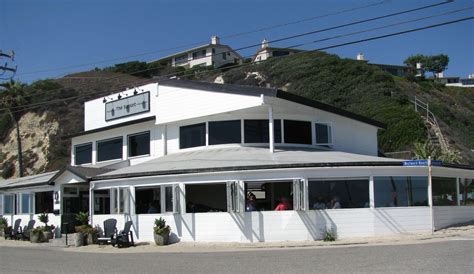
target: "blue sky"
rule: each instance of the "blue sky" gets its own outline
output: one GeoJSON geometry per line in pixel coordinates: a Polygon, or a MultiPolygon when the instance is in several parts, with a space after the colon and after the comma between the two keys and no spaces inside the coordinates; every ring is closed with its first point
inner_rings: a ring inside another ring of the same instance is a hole
{"type": "MultiPolygon", "coordinates": [[[[67,0],[58,1],[48,0],[0,0],[0,49],[6,51],[15,50],[18,69],[15,79],[26,82],[47,78],[52,78],[71,73],[133,60],[150,61],[179,50],[164,51],[160,50],[209,40],[212,35],[226,36],[311,17],[378,2],[383,4],[352,12],[231,38],[223,38],[220,42],[236,48],[258,43],[264,38],[272,40],[287,36],[430,4],[438,3],[444,0],[397,1],[367,0],[327,0],[321,1],[283,0],[189,0],[124,1],[118,0],[77,1],[67,0]],[[60,68],[138,54],[154,52],[143,56],[64,69],[60,68]],[[55,71],[36,72],[51,69],[55,71]]],[[[418,53],[430,55],[442,53],[450,55],[450,63],[445,75],[466,77],[474,71],[474,20],[386,39],[328,50],[345,58],[353,58],[361,51],[372,63],[401,64],[406,57],[418,53]]],[[[283,47],[365,29],[450,11],[474,5],[473,0],[458,0],[443,6],[378,21],[273,44],[272,46],[283,47]]],[[[474,15],[474,8],[467,11],[335,40],[303,46],[304,49],[311,49],[456,19],[474,15]]],[[[239,52],[247,57],[255,52],[255,48],[239,52]]]]}

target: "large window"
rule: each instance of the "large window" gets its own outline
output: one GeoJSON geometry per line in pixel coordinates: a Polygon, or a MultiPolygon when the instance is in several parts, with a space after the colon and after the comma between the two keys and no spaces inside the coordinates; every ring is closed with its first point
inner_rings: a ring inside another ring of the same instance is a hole
{"type": "Polygon", "coordinates": [[[304,121],[284,120],[284,139],[285,143],[304,144],[312,144],[312,136],[311,123],[304,121]]]}
{"type": "Polygon", "coordinates": [[[466,179],[462,178],[461,180],[460,178],[460,199],[461,205],[474,205],[474,179],[466,179]]]}
{"type": "Polygon", "coordinates": [[[310,180],[308,184],[308,200],[310,209],[328,209],[351,208],[366,208],[370,206],[369,201],[369,179],[336,179],[332,180],[310,180]]]}
{"type": "Polygon", "coordinates": [[[95,190],[94,193],[94,214],[109,214],[111,213],[110,208],[110,191],[108,190],[95,190]]]}
{"type": "Polygon", "coordinates": [[[395,207],[418,206],[428,206],[428,181],[427,177],[420,176],[418,177],[392,176],[390,177],[374,177],[375,207],[395,207]]]}
{"type": "Polygon", "coordinates": [[[3,213],[6,214],[14,214],[15,202],[15,195],[11,194],[11,195],[4,194],[3,197],[3,213]]]}
{"type": "Polygon", "coordinates": [[[457,188],[456,186],[457,182],[457,178],[452,178],[432,177],[432,182],[433,204],[435,206],[457,206],[457,188]]]}
{"type": "Polygon", "coordinates": [[[224,144],[235,143],[241,143],[241,120],[234,120],[232,121],[227,121],[209,122],[209,144],[212,145],[224,144]]]}
{"type": "Polygon", "coordinates": [[[150,132],[143,132],[145,133],[141,133],[130,135],[128,137],[128,156],[131,157],[145,155],[149,155],[150,153],[150,132]]]}
{"type": "MultiPolygon", "coordinates": [[[[244,137],[245,143],[269,143],[269,120],[244,120],[244,137]]],[[[281,120],[274,120],[274,139],[275,143],[281,143],[281,120]]]]}
{"type": "Polygon", "coordinates": [[[332,139],[331,126],[327,124],[317,123],[315,124],[316,144],[319,145],[329,145],[332,143],[332,139]]]}
{"type": "Polygon", "coordinates": [[[260,211],[283,210],[293,210],[293,181],[281,181],[279,182],[246,182],[245,185],[246,200],[245,207],[245,211],[260,211]]]}
{"type": "Polygon", "coordinates": [[[21,209],[20,213],[23,214],[28,214],[33,213],[33,195],[30,193],[22,193],[21,195],[20,193],[21,199],[21,209]]]}
{"type": "Polygon", "coordinates": [[[180,149],[181,149],[200,146],[205,146],[206,144],[206,124],[204,123],[199,123],[201,124],[197,124],[186,126],[180,127],[180,149]]]}
{"type": "Polygon", "coordinates": [[[223,212],[227,211],[227,189],[225,183],[221,183],[219,184],[189,184],[185,186],[186,206],[186,213],[211,212],[223,212]]]}
{"type": "Polygon", "coordinates": [[[107,140],[99,141],[97,143],[97,159],[100,163],[100,161],[104,161],[116,159],[122,159],[123,139],[122,137],[118,137],[116,138],[107,140]]]}
{"type": "Polygon", "coordinates": [[[193,59],[197,59],[202,58],[206,56],[206,51],[205,49],[203,50],[197,51],[192,53],[192,55],[193,59]]]}
{"type": "Polygon", "coordinates": [[[38,214],[45,212],[48,213],[52,213],[53,211],[53,191],[49,191],[45,192],[36,192],[35,195],[35,213],[38,214]]]}
{"type": "Polygon", "coordinates": [[[188,55],[186,54],[183,55],[175,57],[175,62],[176,64],[183,63],[188,61],[188,55]]]}
{"type": "Polygon", "coordinates": [[[83,164],[92,163],[92,143],[89,143],[87,144],[76,145],[74,148],[75,152],[75,165],[79,165],[83,164]]]}
{"type": "Polygon", "coordinates": [[[153,188],[135,188],[136,210],[136,214],[156,214],[161,212],[161,188],[162,187],[158,186],[153,188]]]}

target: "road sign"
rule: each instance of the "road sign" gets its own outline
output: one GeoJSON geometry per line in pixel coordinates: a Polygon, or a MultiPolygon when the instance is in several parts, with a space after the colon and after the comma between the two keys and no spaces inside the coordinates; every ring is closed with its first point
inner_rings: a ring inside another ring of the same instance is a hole
{"type": "MultiPolygon", "coordinates": [[[[428,160],[409,160],[403,162],[403,166],[428,166],[428,160]]],[[[432,160],[431,163],[432,166],[442,166],[442,161],[438,160],[432,160]]]]}

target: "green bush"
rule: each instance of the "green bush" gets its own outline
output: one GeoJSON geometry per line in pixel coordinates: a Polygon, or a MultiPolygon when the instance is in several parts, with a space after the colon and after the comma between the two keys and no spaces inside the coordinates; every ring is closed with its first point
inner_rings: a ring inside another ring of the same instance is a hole
{"type": "Polygon", "coordinates": [[[323,241],[326,242],[331,242],[336,241],[336,232],[335,234],[332,230],[328,229],[324,232],[323,239],[323,241]]]}

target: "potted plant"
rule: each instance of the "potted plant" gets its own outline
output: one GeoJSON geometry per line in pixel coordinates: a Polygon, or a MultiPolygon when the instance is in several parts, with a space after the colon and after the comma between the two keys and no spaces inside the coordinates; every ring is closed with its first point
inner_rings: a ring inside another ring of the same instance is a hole
{"type": "Polygon", "coordinates": [[[8,226],[8,221],[5,217],[1,217],[0,220],[0,237],[4,237],[5,235],[5,230],[8,226]]]}
{"type": "Polygon", "coordinates": [[[171,229],[169,225],[166,225],[166,221],[161,217],[159,219],[155,219],[154,226],[154,240],[157,246],[158,245],[167,245],[169,240],[169,237],[171,229]]]}
{"type": "Polygon", "coordinates": [[[75,235],[75,246],[78,247],[84,245],[86,230],[88,228],[89,216],[88,212],[80,212],[76,214],[75,218],[77,222],[79,225],[75,227],[76,234],[75,235]]]}
{"type": "Polygon", "coordinates": [[[54,229],[54,226],[48,226],[49,218],[48,214],[45,211],[38,216],[39,221],[43,223],[44,223],[43,230],[43,240],[46,242],[53,238],[53,234],[52,230],[54,229]]]}
{"type": "Polygon", "coordinates": [[[35,227],[37,228],[33,228],[30,232],[30,242],[34,243],[38,243],[42,242],[44,237],[43,234],[43,227],[35,227]]]}

